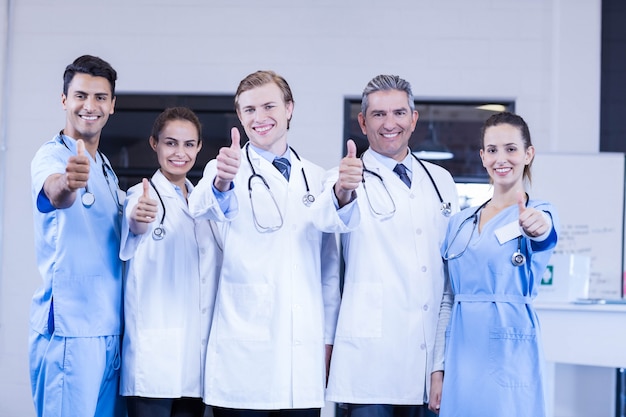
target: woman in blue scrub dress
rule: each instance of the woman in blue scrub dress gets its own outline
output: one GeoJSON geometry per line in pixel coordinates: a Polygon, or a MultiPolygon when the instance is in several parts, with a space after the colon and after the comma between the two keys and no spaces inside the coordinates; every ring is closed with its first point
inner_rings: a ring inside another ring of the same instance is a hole
{"type": "Polygon", "coordinates": [[[542,354],[539,324],[532,302],[557,240],[556,227],[558,220],[553,206],[543,201],[530,200],[524,189],[524,180],[530,180],[530,168],[534,155],[528,127],[521,117],[507,112],[493,115],[485,123],[482,136],[483,142],[480,156],[493,184],[493,198],[480,206],[465,209],[451,219],[441,254],[447,262],[450,286],[444,295],[440,316],[438,345],[436,361],[444,355],[443,370],[432,374],[431,409],[440,411],[440,417],[505,416],[545,417],[543,389],[542,354]],[[442,346],[445,328],[445,351],[442,346]]]}

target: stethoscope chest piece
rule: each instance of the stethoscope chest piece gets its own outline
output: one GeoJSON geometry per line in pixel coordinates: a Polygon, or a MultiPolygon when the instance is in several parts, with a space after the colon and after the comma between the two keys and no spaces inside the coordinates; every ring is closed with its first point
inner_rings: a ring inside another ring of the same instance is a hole
{"type": "Polygon", "coordinates": [[[526,259],[525,255],[521,253],[521,244],[522,238],[520,235],[517,239],[517,250],[512,254],[511,261],[513,265],[513,266],[518,267],[524,265],[526,261],[526,259]]]}
{"type": "Polygon", "coordinates": [[[154,229],[152,234],[154,240],[161,240],[165,237],[166,233],[165,229],[160,225],[154,229]]]}
{"type": "Polygon", "coordinates": [[[446,217],[450,217],[450,216],[452,212],[451,203],[449,202],[442,202],[441,205],[441,210],[442,214],[446,217]]]}
{"type": "Polygon", "coordinates": [[[512,255],[511,260],[513,266],[517,267],[521,266],[525,264],[526,260],[525,256],[521,253],[521,252],[517,251],[512,255]]]}
{"type": "Polygon", "coordinates": [[[94,194],[88,191],[86,191],[81,197],[81,201],[83,205],[83,206],[88,208],[92,206],[95,202],[95,198],[94,194]]]}
{"type": "Polygon", "coordinates": [[[155,191],[160,202],[161,206],[163,210],[163,213],[161,217],[160,224],[153,231],[152,235],[154,240],[158,241],[162,240],[165,236],[166,232],[163,225],[166,213],[166,209],[162,198],[158,190],[152,180],[153,179],[148,179],[150,184],[155,191]]]}
{"type": "Polygon", "coordinates": [[[315,198],[311,193],[307,192],[303,197],[302,200],[304,205],[308,207],[310,207],[315,200],[315,198]]]}

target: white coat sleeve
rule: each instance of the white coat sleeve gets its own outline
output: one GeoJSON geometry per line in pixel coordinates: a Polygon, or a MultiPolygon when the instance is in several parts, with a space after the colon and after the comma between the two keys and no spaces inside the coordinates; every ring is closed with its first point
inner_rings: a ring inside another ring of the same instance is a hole
{"type": "Polygon", "coordinates": [[[329,233],[347,233],[357,228],[360,222],[360,211],[358,205],[358,199],[351,203],[352,207],[337,208],[333,196],[334,192],[333,188],[338,176],[337,167],[326,173],[322,192],[317,197],[311,208],[316,213],[313,217],[316,228],[321,231],[329,233]],[[345,212],[346,222],[340,215],[340,210],[350,210],[345,212]]]}
{"type": "Polygon", "coordinates": [[[129,221],[132,211],[143,191],[142,187],[134,186],[129,189],[124,203],[124,209],[122,219],[121,236],[119,257],[123,262],[133,258],[139,244],[143,238],[144,234],[140,235],[136,235],[130,231],[129,221]]]}
{"type": "Polygon", "coordinates": [[[236,195],[233,193],[230,197],[229,207],[227,211],[229,214],[225,215],[220,206],[216,196],[213,191],[213,184],[216,174],[216,160],[212,160],[205,167],[202,178],[190,194],[188,202],[191,215],[196,218],[211,220],[219,222],[227,221],[235,217],[238,211],[238,204],[236,195]]]}

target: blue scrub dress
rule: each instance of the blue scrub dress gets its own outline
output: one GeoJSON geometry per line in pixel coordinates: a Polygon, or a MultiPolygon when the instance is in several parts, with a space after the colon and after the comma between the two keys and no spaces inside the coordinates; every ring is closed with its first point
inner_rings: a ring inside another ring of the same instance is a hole
{"type": "Polygon", "coordinates": [[[515,267],[511,261],[512,254],[518,250],[518,238],[500,244],[495,234],[496,230],[510,223],[518,221],[519,211],[516,204],[502,211],[484,225],[480,233],[472,221],[462,222],[476,211],[475,207],[464,210],[451,219],[442,252],[459,253],[467,243],[466,251],[460,257],[447,261],[454,298],[450,321],[446,332],[444,381],[440,417],[545,416],[542,363],[539,323],[532,302],[557,240],[556,226],[558,222],[554,209],[549,203],[530,200],[528,206],[547,212],[552,217],[553,228],[547,239],[541,242],[532,241],[525,237],[521,239],[521,251],[526,257],[526,264],[515,267]]]}

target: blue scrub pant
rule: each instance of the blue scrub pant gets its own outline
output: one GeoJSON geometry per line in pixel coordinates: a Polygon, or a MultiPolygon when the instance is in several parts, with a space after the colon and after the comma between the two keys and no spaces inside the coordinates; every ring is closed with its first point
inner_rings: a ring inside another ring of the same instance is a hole
{"type": "Polygon", "coordinates": [[[31,387],[37,417],[122,417],[126,415],[125,402],[119,394],[120,354],[120,336],[68,338],[51,335],[43,335],[32,330],[29,341],[31,387]]]}

